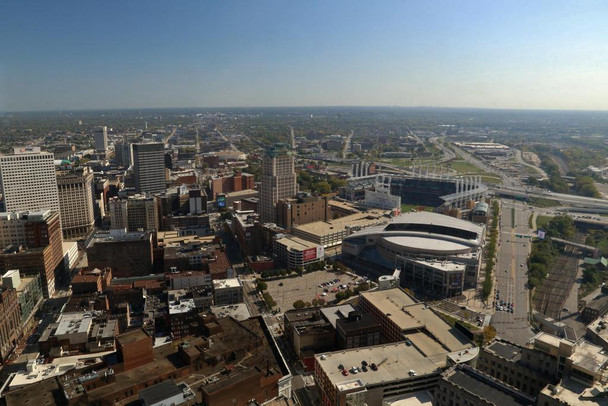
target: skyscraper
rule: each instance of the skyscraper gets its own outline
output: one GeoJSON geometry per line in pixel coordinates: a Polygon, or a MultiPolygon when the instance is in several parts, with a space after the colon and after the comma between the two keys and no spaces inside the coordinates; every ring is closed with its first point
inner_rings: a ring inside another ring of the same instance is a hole
{"type": "Polygon", "coordinates": [[[131,144],[126,141],[120,141],[114,143],[114,147],[115,151],[114,159],[116,164],[128,167],[132,164],[131,148],[131,144]]]}
{"type": "Polygon", "coordinates": [[[158,193],[166,191],[166,181],[164,159],[164,147],[162,143],[151,143],[147,144],[132,144],[133,156],[133,160],[135,183],[137,193],[158,193]]]}
{"type": "Polygon", "coordinates": [[[277,221],[276,214],[276,205],[279,200],[295,196],[297,191],[297,180],[292,152],[284,146],[278,145],[267,150],[263,158],[262,167],[262,179],[260,199],[259,203],[262,222],[270,222],[274,223],[277,221]]]}
{"type": "Polygon", "coordinates": [[[57,179],[62,226],[63,237],[67,239],[86,237],[93,231],[95,219],[94,214],[92,182],[93,180],[93,175],[90,169],[86,167],[57,171],[57,179]]]}
{"type": "Polygon", "coordinates": [[[52,153],[41,152],[39,147],[27,147],[23,148],[14,148],[14,155],[0,156],[0,190],[3,194],[5,211],[12,212],[49,209],[55,211],[60,215],[60,207],[56,175],[55,174],[54,157],[52,153]]]}
{"type": "Polygon", "coordinates": [[[100,152],[105,153],[107,149],[108,145],[107,132],[107,126],[101,126],[96,129],[94,133],[94,145],[96,152],[100,152]]]}

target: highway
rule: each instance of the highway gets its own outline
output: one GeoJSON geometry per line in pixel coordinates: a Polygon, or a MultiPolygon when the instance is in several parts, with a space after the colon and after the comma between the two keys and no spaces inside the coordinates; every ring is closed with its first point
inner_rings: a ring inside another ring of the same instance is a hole
{"type": "Polygon", "coordinates": [[[557,201],[561,203],[576,207],[580,207],[598,209],[597,211],[608,212],[608,200],[566,194],[554,193],[547,191],[528,189],[519,187],[505,186],[497,186],[492,188],[501,195],[505,196],[537,198],[549,199],[557,201]]]}
{"type": "Polygon", "coordinates": [[[513,313],[506,311],[495,310],[491,323],[496,329],[499,337],[521,345],[525,344],[533,335],[528,322],[529,292],[526,286],[527,280],[527,260],[530,250],[530,239],[518,237],[516,235],[528,236],[531,231],[528,226],[528,221],[531,211],[521,205],[503,201],[500,218],[499,246],[497,250],[497,259],[494,271],[496,288],[493,301],[496,299],[496,292],[500,292],[498,300],[514,304],[513,313]]]}

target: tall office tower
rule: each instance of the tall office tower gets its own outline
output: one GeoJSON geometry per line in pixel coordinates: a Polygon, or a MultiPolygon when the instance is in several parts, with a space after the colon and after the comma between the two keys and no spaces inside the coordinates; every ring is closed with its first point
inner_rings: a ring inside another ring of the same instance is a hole
{"type": "Polygon", "coordinates": [[[126,141],[120,141],[114,143],[115,153],[115,163],[123,166],[127,167],[131,166],[132,162],[131,144],[126,141]]]}
{"type": "Polygon", "coordinates": [[[107,126],[102,126],[95,129],[94,135],[94,145],[96,152],[100,152],[105,153],[107,149],[108,145],[107,132],[107,126]]]}
{"type": "Polygon", "coordinates": [[[93,175],[89,167],[81,167],[68,170],[61,170],[57,171],[57,180],[63,235],[64,239],[71,239],[86,238],[94,229],[95,218],[94,213],[92,181],[93,181],[93,175]]]}
{"type": "Polygon", "coordinates": [[[0,272],[5,272],[14,269],[18,269],[26,275],[40,274],[45,296],[50,297],[55,291],[55,280],[63,269],[63,257],[62,237],[58,211],[44,210],[12,213],[0,213],[0,272]]]}
{"type": "Polygon", "coordinates": [[[162,143],[151,143],[147,144],[132,144],[135,185],[137,193],[159,193],[166,191],[166,180],[164,160],[164,147],[162,143]]]}
{"type": "Polygon", "coordinates": [[[127,229],[128,232],[158,230],[159,224],[158,207],[155,198],[142,195],[135,195],[125,199],[114,197],[109,200],[109,209],[112,229],[127,229]]]}
{"type": "Polygon", "coordinates": [[[14,155],[0,156],[0,190],[4,198],[4,211],[11,212],[34,210],[44,210],[49,209],[55,211],[60,215],[60,208],[56,175],[55,174],[54,157],[52,153],[41,152],[39,147],[28,147],[24,148],[14,148],[14,155]]]}
{"type": "Polygon", "coordinates": [[[284,146],[278,145],[267,150],[263,158],[262,167],[262,178],[261,191],[259,203],[261,218],[263,222],[269,222],[276,223],[276,205],[279,200],[294,197],[297,192],[297,180],[292,152],[284,146]]]}

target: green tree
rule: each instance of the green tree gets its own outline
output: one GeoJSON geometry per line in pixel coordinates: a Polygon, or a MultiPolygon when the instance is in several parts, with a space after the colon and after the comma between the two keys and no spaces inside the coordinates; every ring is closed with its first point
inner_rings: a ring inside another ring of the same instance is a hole
{"type": "Polygon", "coordinates": [[[298,300],[293,303],[293,307],[296,309],[301,309],[306,307],[306,303],[302,300],[298,300]]]}
{"type": "Polygon", "coordinates": [[[256,286],[259,291],[262,291],[267,290],[268,287],[266,282],[262,281],[263,280],[259,280],[256,282],[256,286]]]}

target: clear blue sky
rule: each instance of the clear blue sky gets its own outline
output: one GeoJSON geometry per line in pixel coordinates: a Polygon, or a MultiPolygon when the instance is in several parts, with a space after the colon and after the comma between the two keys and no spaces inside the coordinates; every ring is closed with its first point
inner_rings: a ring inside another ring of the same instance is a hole
{"type": "Polygon", "coordinates": [[[453,1],[351,1],[250,1],[8,1],[0,0],[0,111],[128,107],[378,105],[554,109],[608,109],[608,1],[453,1]]]}

